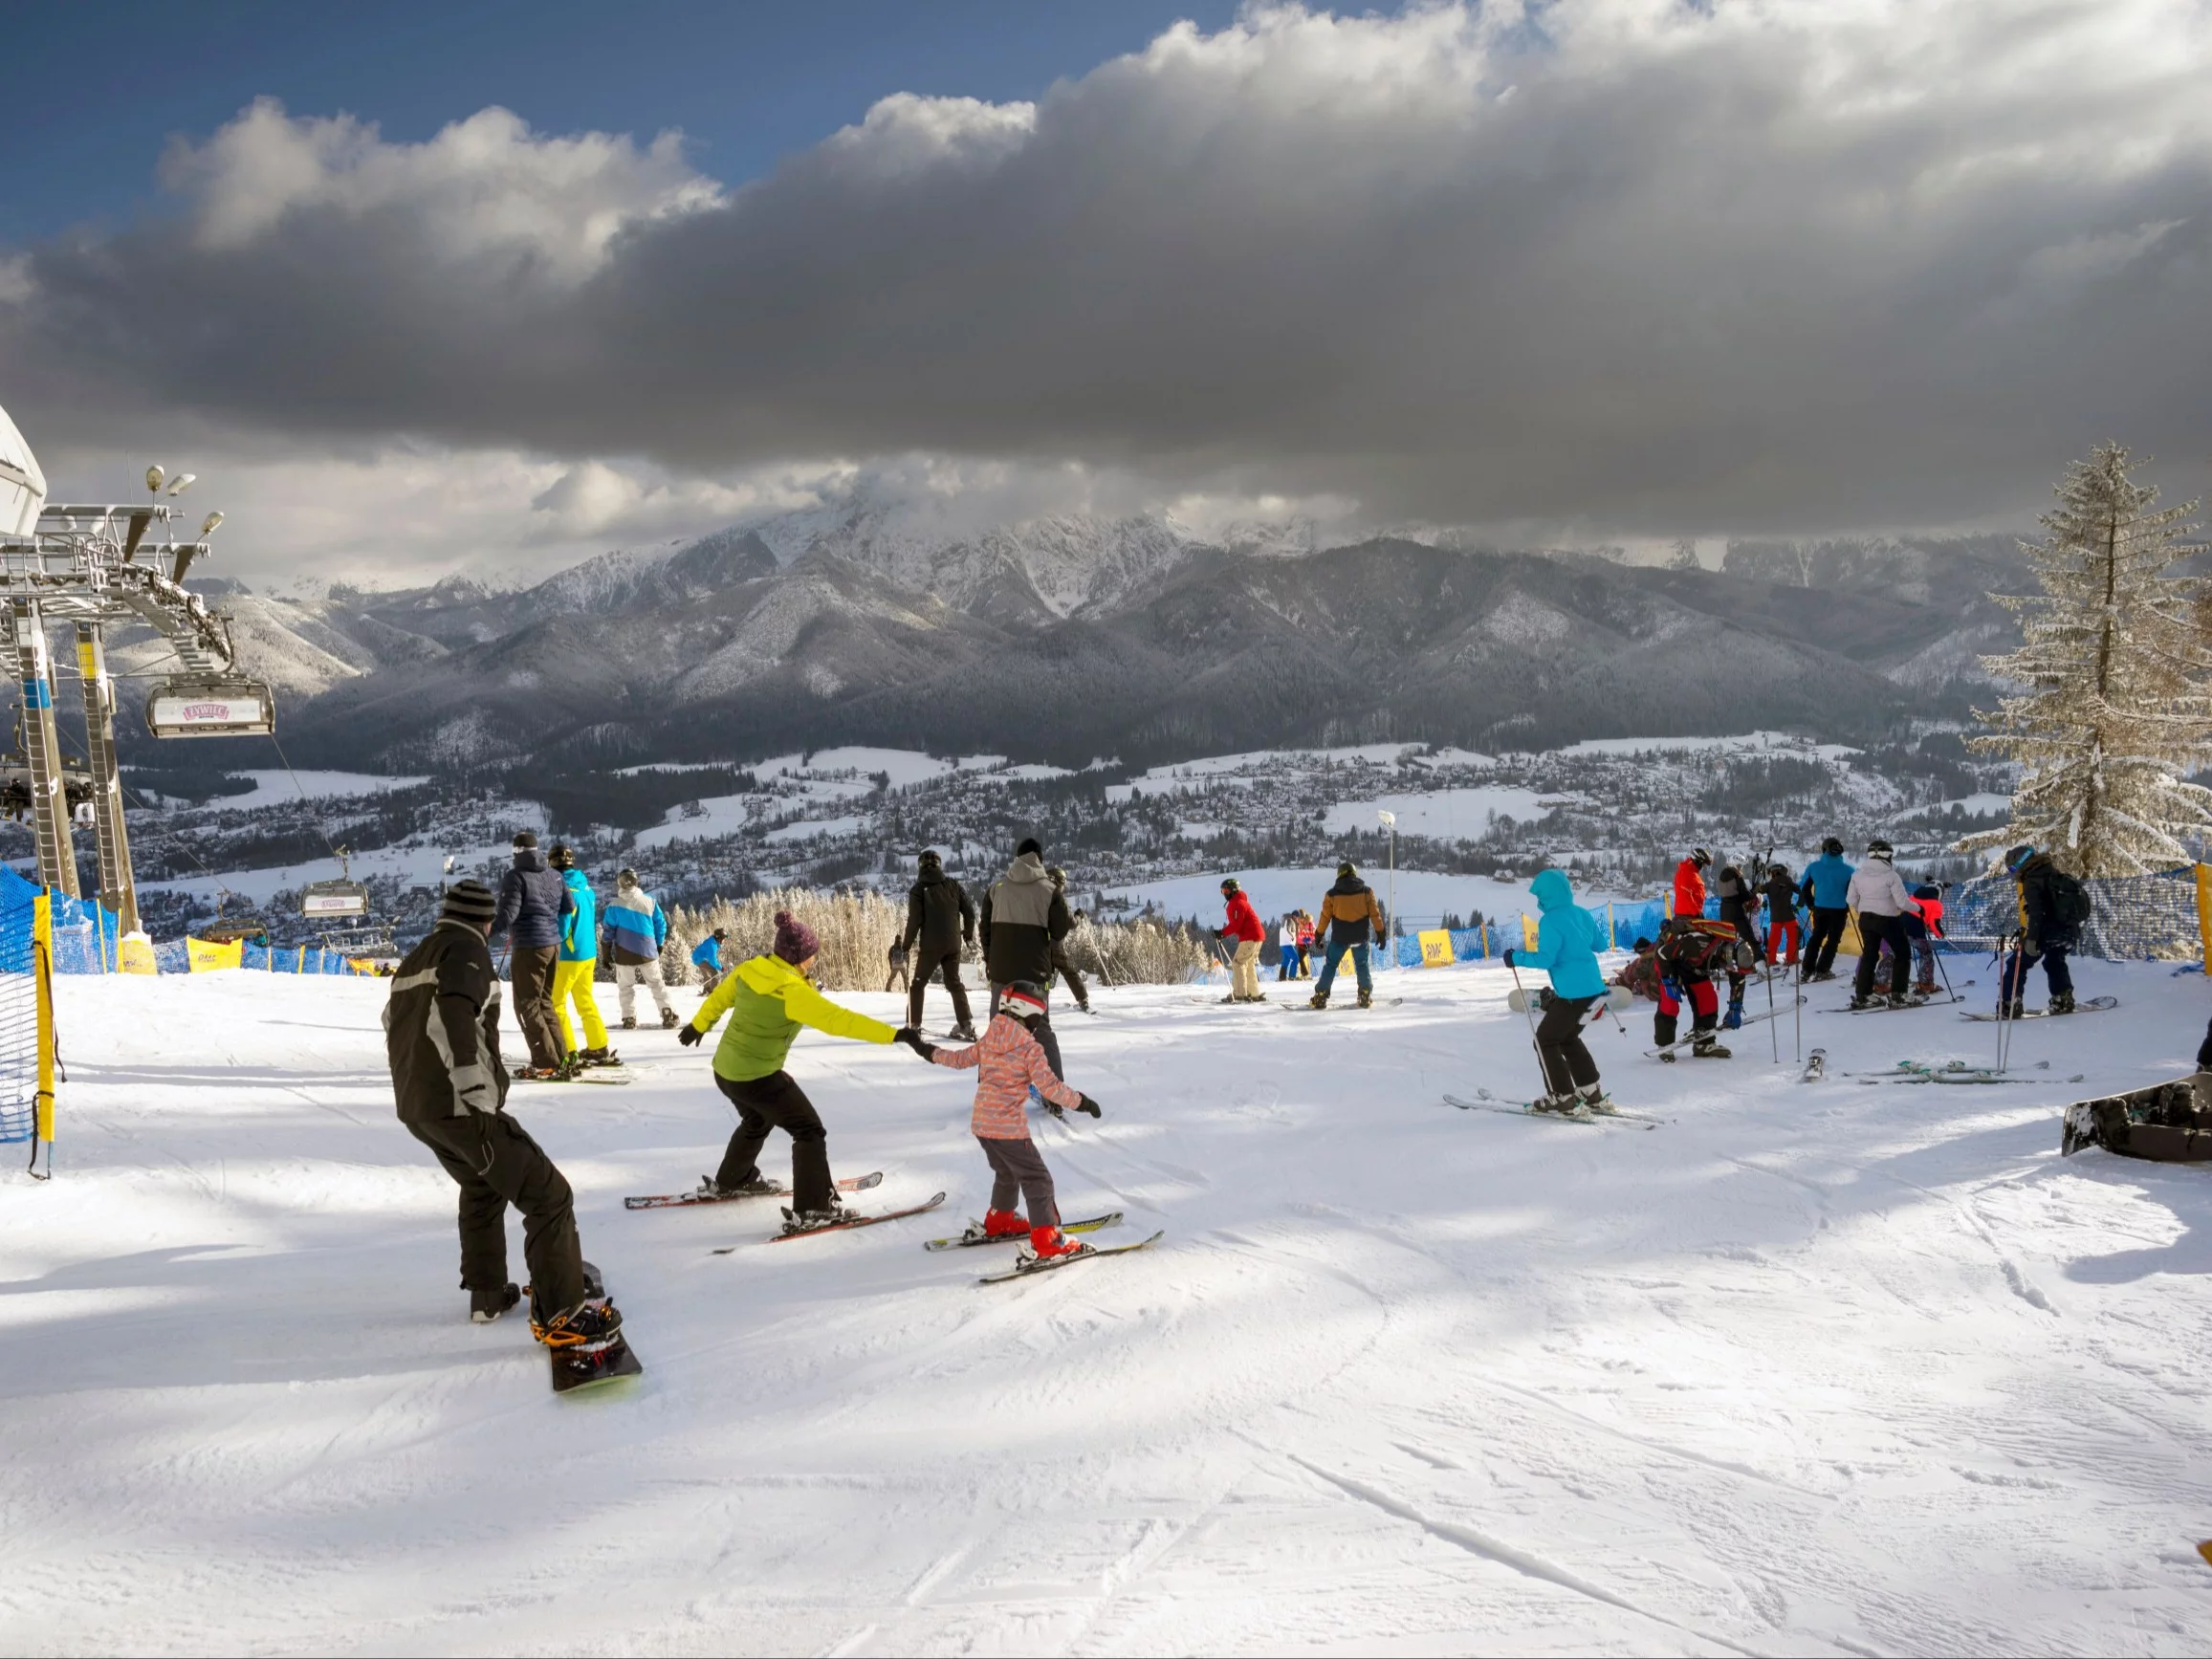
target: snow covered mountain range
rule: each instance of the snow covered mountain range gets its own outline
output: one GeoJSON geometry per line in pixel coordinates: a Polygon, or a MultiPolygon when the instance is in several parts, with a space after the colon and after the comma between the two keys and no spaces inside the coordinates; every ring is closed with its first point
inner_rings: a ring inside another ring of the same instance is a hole
{"type": "Polygon", "coordinates": [[[1625,565],[1593,556],[1472,551],[1394,536],[1330,549],[1311,522],[1237,526],[1209,541],[1169,515],[1055,515],[977,525],[914,503],[860,496],[652,551],[613,551],[515,590],[455,576],[423,589],[281,598],[210,581],[249,663],[277,687],[288,748],[301,764],[402,771],[744,758],[833,743],[892,743],[942,753],[975,748],[1078,764],[1102,753],[1149,762],[1277,745],[1408,739],[1498,747],[1605,736],[1788,726],[1842,736],[1923,711],[1958,712],[2009,622],[1985,595],[2021,578],[2003,539],[1733,545],[1721,573],[1625,565]]]}

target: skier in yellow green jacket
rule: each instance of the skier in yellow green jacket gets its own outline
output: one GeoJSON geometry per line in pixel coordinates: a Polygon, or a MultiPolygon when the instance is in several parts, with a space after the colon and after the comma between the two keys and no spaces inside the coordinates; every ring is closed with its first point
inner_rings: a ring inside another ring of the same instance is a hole
{"type": "Polygon", "coordinates": [[[707,1199],[778,1192],[779,1189],[760,1175],[757,1159],[772,1128],[782,1128],[791,1136],[793,1163],[792,1203],[787,1231],[806,1231],[843,1220],[830,1172],[824,1124],[804,1092],[783,1068],[791,1045],[803,1026],[828,1035],[880,1044],[905,1041],[921,1052],[912,1028],[895,1029],[826,1000],[807,977],[820,945],[813,930],[785,912],[777,913],[774,948],[733,968],[678,1037],[682,1044],[697,1045],[726,1011],[731,1016],[712,1059],[717,1086],[736,1109],[739,1121],[716,1174],[703,1179],[698,1192],[707,1199]]]}

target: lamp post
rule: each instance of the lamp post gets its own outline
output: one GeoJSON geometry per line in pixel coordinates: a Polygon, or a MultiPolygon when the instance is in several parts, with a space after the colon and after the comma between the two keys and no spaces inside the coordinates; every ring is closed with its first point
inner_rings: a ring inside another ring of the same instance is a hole
{"type": "Polygon", "coordinates": [[[1382,809],[1377,812],[1379,820],[1389,833],[1389,871],[1388,884],[1389,905],[1385,928],[1389,965],[1394,967],[1396,963],[1394,941],[1398,921],[1394,896],[1394,863],[1396,818],[1393,811],[1382,809]]]}

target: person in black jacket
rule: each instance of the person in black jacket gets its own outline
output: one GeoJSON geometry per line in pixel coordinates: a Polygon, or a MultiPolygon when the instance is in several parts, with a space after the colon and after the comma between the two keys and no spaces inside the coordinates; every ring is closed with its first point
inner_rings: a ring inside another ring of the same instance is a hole
{"type": "Polygon", "coordinates": [[[1716,894],[1719,902],[1719,919],[1733,925],[1739,938],[1752,948],[1749,954],[1740,951],[1732,958],[1728,975],[1729,1004],[1721,1024],[1725,1029],[1738,1030],[1742,1023],[1744,993],[1748,971],[1741,965],[1764,954],[1756,921],[1760,894],[1739,866],[1724,866],[1716,881],[1716,894]]]}
{"type": "Polygon", "coordinates": [[[1765,959],[1770,968],[1780,960],[1784,967],[1798,967],[1802,928],[1797,913],[1798,885],[1786,865],[1776,863],[1767,865],[1765,879],[1758,890],[1765,901],[1767,920],[1765,959]],[[1785,943],[1787,950],[1786,959],[1780,956],[1785,943]]]}
{"type": "Polygon", "coordinates": [[[536,1142],[504,1110],[509,1080],[497,1046],[500,995],[487,941],[497,905],[488,886],[470,879],[449,888],[433,929],[405,957],[393,977],[383,1021],[398,1118],[431,1151],[458,1187],[462,1288],[470,1292],[471,1320],[490,1323],[517,1303],[521,1294],[508,1278],[504,1212],[510,1203],[521,1212],[532,1288],[532,1328],[552,1347],[604,1341],[620,1328],[620,1315],[605,1298],[590,1294],[569,1184],[536,1142]]]}
{"type": "Polygon", "coordinates": [[[2013,1018],[2023,1016],[2026,974],[2040,958],[2045,968],[2048,991],[2048,1013],[2056,1015],[2073,1013],[2075,1002],[2068,956],[2079,940],[2079,924],[2058,904],[2054,886],[2062,882],[2077,892],[2079,884],[2055,867],[2049,856],[2025,844],[2008,850],[2005,866],[2019,885],[2022,946],[2008,957],[2001,986],[2000,1009],[2013,1018]]]}
{"type": "Polygon", "coordinates": [[[568,1059],[554,1014],[553,984],[561,934],[561,917],[575,906],[563,880],[538,850],[536,834],[523,830],[513,839],[513,868],[503,876],[496,909],[491,923],[492,935],[507,934],[510,947],[510,968],[518,1022],[530,1053],[530,1063],[520,1075],[527,1079],[559,1077],[568,1059]]]}
{"type": "MultiPolygon", "coordinates": [[[[1053,885],[1042,860],[1040,843],[1033,838],[1022,840],[1006,875],[988,890],[981,905],[977,930],[992,993],[991,1013],[995,1017],[1003,989],[1020,981],[1040,987],[1047,997],[1053,980],[1053,948],[1072,931],[1073,921],[1062,893],[1053,885]]],[[[1034,1030],[1057,1076],[1064,1078],[1056,1033],[1052,1031],[1048,1013],[1034,1030]]]]}
{"type": "Polygon", "coordinates": [[[941,971],[953,1006],[955,1023],[951,1037],[961,1041],[976,1041],[968,993],[961,975],[962,949],[975,943],[976,921],[975,908],[960,883],[945,875],[940,854],[931,848],[920,856],[917,879],[909,890],[907,926],[899,946],[899,956],[913,955],[909,992],[909,1026],[922,1027],[925,993],[930,981],[941,971]]]}
{"type": "MultiPolygon", "coordinates": [[[[1072,994],[1080,1011],[1089,1014],[1089,1003],[1086,985],[1065,948],[1065,940],[1054,942],[1052,952],[1053,966],[1072,994]]],[[[1064,870],[1058,866],[1049,866],[1047,872],[1056,891],[1064,900],[1066,878],[1064,870]]],[[[1082,925],[1083,915],[1070,908],[1071,931],[1082,925]]]]}

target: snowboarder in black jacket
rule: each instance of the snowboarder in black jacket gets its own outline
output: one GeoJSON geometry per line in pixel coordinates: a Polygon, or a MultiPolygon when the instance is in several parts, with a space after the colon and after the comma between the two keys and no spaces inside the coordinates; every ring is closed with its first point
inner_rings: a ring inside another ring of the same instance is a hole
{"type": "Polygon", "coordinates": [[[2023,1015],[2026,972],[2040,959],[2045,969],[2049,994],[2048,1013],[2054,1015],[2073,1013],[2075,1002],[2068,956],[2079,940],[2079,925],[2058,895],[2062,884],[2070,899],[2081,891],[2078,883],[2056,867],[2048,855],[2023,843],[2006,853],[2006,868],[2019,885],[2022,944],[2007,962],[2001,989],[2001,1003],[2008,997],[2010,1007],[2002,1011],[2016,1018],[2023,1015]]]}
{"type": "Polygon", "coordinates": [[[497,1045],[500,994],[487,941],[497,904],[489,887],[471,879],[449,888],[433,929],[407,954],[394,973],[383,1021],[398,1118],[430,1150],[458,1187],[462,1288],[470,1292],[471,1320],[490,1323],[517,1303],[521,1294],[508,1278],[504,1212],[511,1203],[522,1212],[532,1289],[531,1328],[553,1347],[603,1341],[620,1328],[621,1317],[606,1298],[590,1296],[569,1184],[531,1136],[504,1111],[509,1081],[497,1045]]]}
{"type": "Polygon", "coordinates": [[[952,1036],[961,1041],[976,1041],[967,990],[960,972],[963,949],[975,943],[976,910],[961,884],[944,874],[941,855],[932,848],[920,855],[917,879],[908,894],[908,918],[897,954],[913,957],[909,993],[909,1025],[918,1029],[922,1026],[925,992],[930,980],[941,971],[953,1005],[955,1023],[952,1036]]]}

